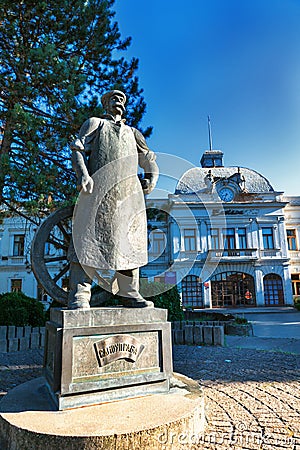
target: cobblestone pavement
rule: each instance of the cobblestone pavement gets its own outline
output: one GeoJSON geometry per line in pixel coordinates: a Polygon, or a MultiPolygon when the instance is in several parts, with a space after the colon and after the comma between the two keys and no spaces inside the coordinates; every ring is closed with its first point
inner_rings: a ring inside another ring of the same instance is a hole
{"type": "MultiPolygon", "coordinates": [[[[175,436],[182,444],[182,450],[189,448],[188,443],[193,444],[195,449],[233,450],[270,450],[279,449],[300,450],[300,355],[281,352],[214,347],[175,346],[174,351],[174,370],[199,381],[204,391],[207,426],[204,436],[175,436]]],[[[4,354],[0,354],[0,394],[4,394],[17,385],[41,375],[42,361],[42,350],[30,350],[32,351],[4,354]]]]}
{"type": "Polygon", "coordinates": [[[42,374],[43,350],[29,350],[22,352],[0,353],[0,396],[2,396],[9,390],[22,383],[41,376],[42,374]]]}
{"type": "Polygon", "coordinates": [[[176,346],[174,350],[174,369],[198,381],[203,388],[204,393],[207,425],[204,437],[193,436],[187,437],[185,442],[193,443],[199,440],[195,448],[222,450],[231,449],[239,450],[258,449],[270,450],[281,449],[300,450],[300,355],[247,349],[233,349],[229,348],[176,346]]]}

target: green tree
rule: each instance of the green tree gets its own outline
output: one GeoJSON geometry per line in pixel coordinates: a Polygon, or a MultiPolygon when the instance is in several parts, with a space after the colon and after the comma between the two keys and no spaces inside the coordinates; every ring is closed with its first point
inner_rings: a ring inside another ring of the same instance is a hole
{"type": "MultiPolygon", "coordinates": [[[[73,198],[75,193],[75,179],[70,167],[70,157],[68,145],[85,119],[103,113],[99,99],[105,90],[113,88],[122,89],[128,95],[127,112],[127,123],[138,128],[145,110],[145,102],[135,74],[139,63],[135,57],[128,62],[123,55],[130,44],[130,38],[122,39],[117,24],[114,20],[113,0],[2,0],[0,7],[0,145],[0,202],[17,209],[22,205],[30,212],[55,206],[73,198]]],[[[152,132],[149,128],[143,131],[146,136],[152,132]]]]}

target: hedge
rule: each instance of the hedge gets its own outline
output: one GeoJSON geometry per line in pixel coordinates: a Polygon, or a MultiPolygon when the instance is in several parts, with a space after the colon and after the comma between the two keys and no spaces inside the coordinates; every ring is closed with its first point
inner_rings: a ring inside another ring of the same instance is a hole
{"type": "Polygon", "coordinates": [[[34,327],[44,326],[46,318],[43,305],[37,300],[27,296],[21,292],[10,292],[8,293],[0,294],[0,325],[4,325],[8,326],[11,325],[19,327],[28,325],[34,327]]]}

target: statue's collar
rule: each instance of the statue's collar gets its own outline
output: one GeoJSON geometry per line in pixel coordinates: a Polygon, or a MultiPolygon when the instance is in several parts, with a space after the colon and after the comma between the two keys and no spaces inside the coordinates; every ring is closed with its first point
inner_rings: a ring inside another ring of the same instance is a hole
{"type": "Polygon", "coordinates": [[[115,117],[113,115],[109,114],[105,114],[100,117],[102,118],[113,121],[113,122],[117,124],[121,124],[126,122],[126,119],[124,118],[119,121],[116,121],[115,117]]]}

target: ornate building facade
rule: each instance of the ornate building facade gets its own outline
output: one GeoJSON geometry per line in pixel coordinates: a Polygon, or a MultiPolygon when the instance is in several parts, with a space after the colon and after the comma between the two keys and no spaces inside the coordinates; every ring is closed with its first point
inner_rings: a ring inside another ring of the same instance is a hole
{"type": "MultiPolygon", "coordinates": [[[[168,219],[164,226],[167,231],[164,250],[156,259],[149,263],[144,273],[150,275],[152,280],[168,281],[173,276],[181,288],[183,305],[198,308],[209,308],[293,305],[293,295],[300,295],[300,197],[284,197],[282,192],[275,191],[269,181],[261,174],[251,169],[236,167],[223,167],[223,152],[209,150],[201,157],[201,167],[193,168],[185,172],[177,184],[175,193],[168,197],[168,219]]],[[[160,240],[162,249],[164,229],[159,223],[154,234],[151,238],[153,243],[149,251],[158,250],[156,241],[160,240]]]]}

